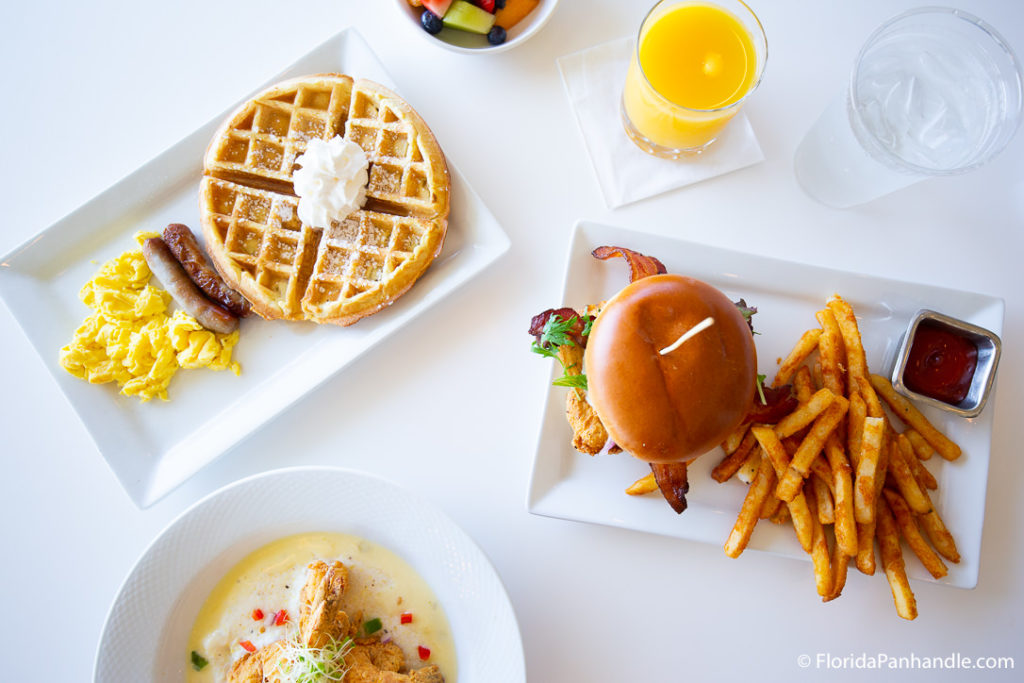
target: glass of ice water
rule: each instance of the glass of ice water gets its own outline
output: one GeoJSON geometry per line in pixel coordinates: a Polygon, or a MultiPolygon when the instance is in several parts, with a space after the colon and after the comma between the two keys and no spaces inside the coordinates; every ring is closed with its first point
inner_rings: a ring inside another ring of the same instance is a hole
{"type": "Polygon", "coordinates": [[[857,58],[847,92],[829,106],[796,149],[795,172],[800,185],[811,196],[825,204],[841,208],[861,204],[928,177],[962,173],[986,163],[1009,143],[1022,117],[1022,76],[1020,63],[1009,46],[994,29],[976,17],[957,9],[928,7],[910,10],[887,21],[870,36],[857,58]]]}

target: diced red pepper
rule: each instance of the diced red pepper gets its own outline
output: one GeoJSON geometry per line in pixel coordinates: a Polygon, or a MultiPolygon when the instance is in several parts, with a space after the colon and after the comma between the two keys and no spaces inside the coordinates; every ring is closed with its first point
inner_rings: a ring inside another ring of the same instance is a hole
{"type": "Polygon", "coordinates": [[[418,654],[420,659],[425,661],[429,659],[431,653],[430,649],[422,646],[418,646],[418,654]]]}
{"type": "Polygon", "coordinates": [[[278,612],[274,614],[273,621],[274,625],[280,626],[288,622],[290,618],[286,610],[283,609],[278,612]]]}
{"type": "Polygon", "coordinates": [[[264,614],[261,609],[257,608],[258,609],[254,609],[251,615],[253,620],[258,621],[264,619],[264,614]]]}
{"type": "Polygon", "coordinates": [[[400,624],[410,624],[413,620],[413,616],[411,612],[405,612],[400,615],[400,624]]]}
{"type": "Polygon", "coordinates": [[[257,648],[248,640],[239,641],[239,645],[249,652],[252,653],[256,652],[257,648]]]}

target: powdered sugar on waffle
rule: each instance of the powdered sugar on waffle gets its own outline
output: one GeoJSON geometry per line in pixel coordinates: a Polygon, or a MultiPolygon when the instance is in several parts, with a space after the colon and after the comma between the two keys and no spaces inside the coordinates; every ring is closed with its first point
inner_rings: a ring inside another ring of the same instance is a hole
{"type": "Polygon", "coordinates": [[[299,198],[298,215],[301,221],[314,227],[328,228],[332,221],[342,221],[365,204],[368,179],[368,160],[361,146],[335,135],[330,141],[315,139],[310,141],[304,153],[295,162],[302,167],[295,170],[293,174],[294,191],[299,198]]]}

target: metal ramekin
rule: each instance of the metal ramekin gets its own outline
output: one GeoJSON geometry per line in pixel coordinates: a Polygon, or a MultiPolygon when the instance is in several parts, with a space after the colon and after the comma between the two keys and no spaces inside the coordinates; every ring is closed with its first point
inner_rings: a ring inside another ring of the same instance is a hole
{"type": "Polygon", "coordinates": [[[926,308],[917,312],[910,322],[900,344],[892,374],[892,382],[896,391],[911,399],[963,417],[975,417],[981,413],[990,395],[1001,351],[1001,340],[995,333],[978,326],[926,308]],[[953,405],[913,391],[904,384],[903,379],[913,339],[919,325],[926,321],[954,332],[974,342],[978,350],[977,364],[967,396],[959,404],[953,405]]]}

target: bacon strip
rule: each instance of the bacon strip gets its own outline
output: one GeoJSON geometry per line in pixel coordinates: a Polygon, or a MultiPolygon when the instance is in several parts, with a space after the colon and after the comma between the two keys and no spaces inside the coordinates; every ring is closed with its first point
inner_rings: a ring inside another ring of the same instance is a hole
{"type": "Polygon", "coordinates": [[[754,401],[744,421],[755,423],[775,423],[796,409],[798,402],[791,384],[786,384],[779,387],[763,387],[766,403],[762,403],[759,395],[755,393],[754,401]]]}
{"type": "Polygon", "coordinates": [[[632,250],[615,246],[599,246],[591,252],[593,256],[601,260],[606,260],[618,256],[624,257],[630,268],[630,283],[655,274],[665,274],[667,270],[663,263],[655,257],[648,256],[632,250]]]}
{"type": "Polygon", "coordinates": [[[548,309],[532,318],[529,330],[529,334],[534,336],[539,343],[540,336],[551,317],[557,315],[561,320],[566,321],[575,318],[572,328],[568,333],[578,346],[585,348],[587,338],[583,336],[586,320],[589,316],[582,315],[574,309],[567,307],[556,309],[548,309]]]}
{"type": "Polygon", "coordinates": [[[688,463],[675,462],[671,463],[651,463],[650,467],[661,492],[668,503],[677,514],[682,513],[687,507],[685,496],[689,489],[687,469],[688,463]]]}

